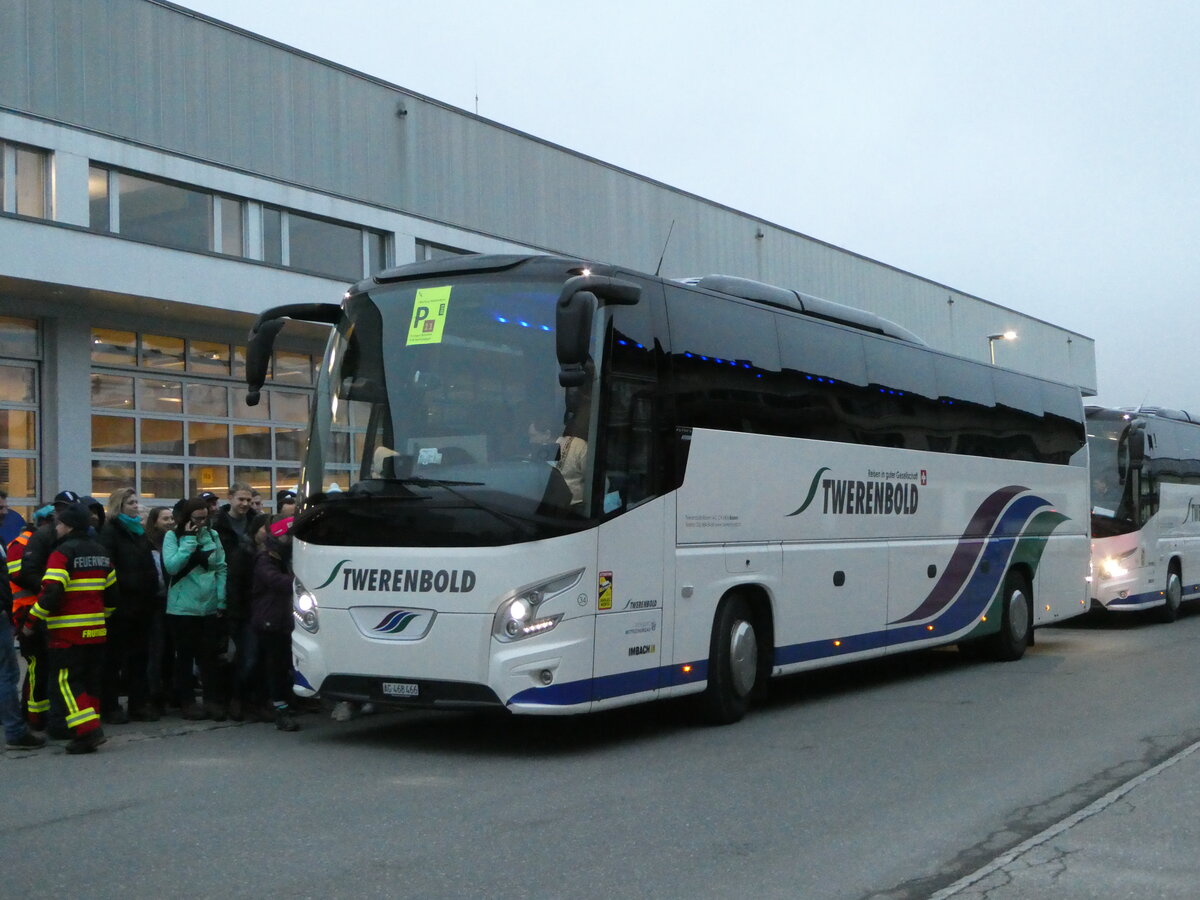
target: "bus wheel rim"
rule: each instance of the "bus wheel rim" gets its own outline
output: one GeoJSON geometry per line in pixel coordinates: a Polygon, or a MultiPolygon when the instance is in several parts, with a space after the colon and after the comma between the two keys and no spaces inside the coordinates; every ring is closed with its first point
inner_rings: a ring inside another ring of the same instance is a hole
{"type": "Polygon", "coordinates": [[[735,623],[730,633],[730,673],[733,687],[738,696],[747,696],[754,687],[757,669],[757,645],[753,626],[748,622],[743,620],[735,623]]]}
{"type": "Polygon", "coordinates": [[[1015,639],[1020,639],[1028,633],[1030,616],[1029,605],[1022,590],[1014,590],[1009,597],[1008,612],[1011,636],[1015,639]]]}

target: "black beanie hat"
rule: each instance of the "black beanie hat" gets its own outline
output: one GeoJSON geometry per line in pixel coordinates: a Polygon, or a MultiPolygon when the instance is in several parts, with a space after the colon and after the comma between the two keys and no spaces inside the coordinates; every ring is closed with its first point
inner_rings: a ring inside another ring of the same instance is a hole
{"type": "Polygon", "coordinates": [[[92,515],[87,506],[80,502],[74,502],[66,505],[57,511],[58,520],[73,530],[85,530],[92,525],[92,515]]]}

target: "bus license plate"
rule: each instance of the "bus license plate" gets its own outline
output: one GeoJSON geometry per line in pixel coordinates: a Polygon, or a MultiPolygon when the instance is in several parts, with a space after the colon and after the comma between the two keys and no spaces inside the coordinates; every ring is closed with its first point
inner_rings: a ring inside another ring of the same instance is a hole
{"type": "Polygon", "coordinates": [[[415,683],[393,682],[382,682],[382,693],[386,696],[392,697],[411,698],[419,697],[419,685],[415,683]]]}

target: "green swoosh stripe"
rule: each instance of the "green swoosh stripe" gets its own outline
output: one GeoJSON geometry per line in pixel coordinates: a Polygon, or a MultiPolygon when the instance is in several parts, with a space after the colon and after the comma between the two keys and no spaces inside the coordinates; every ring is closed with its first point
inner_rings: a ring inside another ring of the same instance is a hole
{"type": "Polygon", "coordinates": [[[829,467],[821,467],[814,476],[806,498],[802,505],[792,513],[788,514],[788,517],[795,516],[805,511],[812,502],[815,496],[821,476],[826,472],[830,471],[829,467]]]}
{"type": "Polygon", "coordinates": [[[336,564],[336,565],[325,582],[315,588],[314,590],[319,590],[329,585],[337,576],[343,566],[351,560],[345,559],[336,564]]]}

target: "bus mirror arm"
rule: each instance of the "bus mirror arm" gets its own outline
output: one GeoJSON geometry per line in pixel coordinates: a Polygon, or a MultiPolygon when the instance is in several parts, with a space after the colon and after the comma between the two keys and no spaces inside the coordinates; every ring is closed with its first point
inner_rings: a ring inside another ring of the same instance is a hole
{"type": "Polygon", "coordinates": [[[1145,432],[1142,427],[1136,427],[1130,430],[1128,442],[1129,462],[1129,468],[1139,470],[1143,468],[1145,459],[1145,432]]]}
{"type": "Polygon", "coordinates": [[[559,383],[564,387],[578,387],[586,382],[585,368],[590,344],[592,319],[598,306],[598,299],[592,292],[580,290],[559,299],[556,311],[556,348],[559,365],[559,383]]]}
{"type": "Polygon", "coordinates": [[[556,307],[556,349],[560,367],[559,382],[564,387],[578,387],[586,382],[585,366],[591,339],[591,326],[596,310],[604,305],[633,305],[639,301],[641,290],[639,285],[606,276],[580,275],[568,279],[563,286],[556,307]]]}
{"type": "Polygon", "coordinates": [[[254,407],[259,403],[275,339],[288,318],[330,324],[336,323],[341,313],[341,305],[325,303],[310,303],[285,305],[271,308],[261,313],[248,334],[247,345],[246,378],[247,385],[246,404],[254,407]]]}

